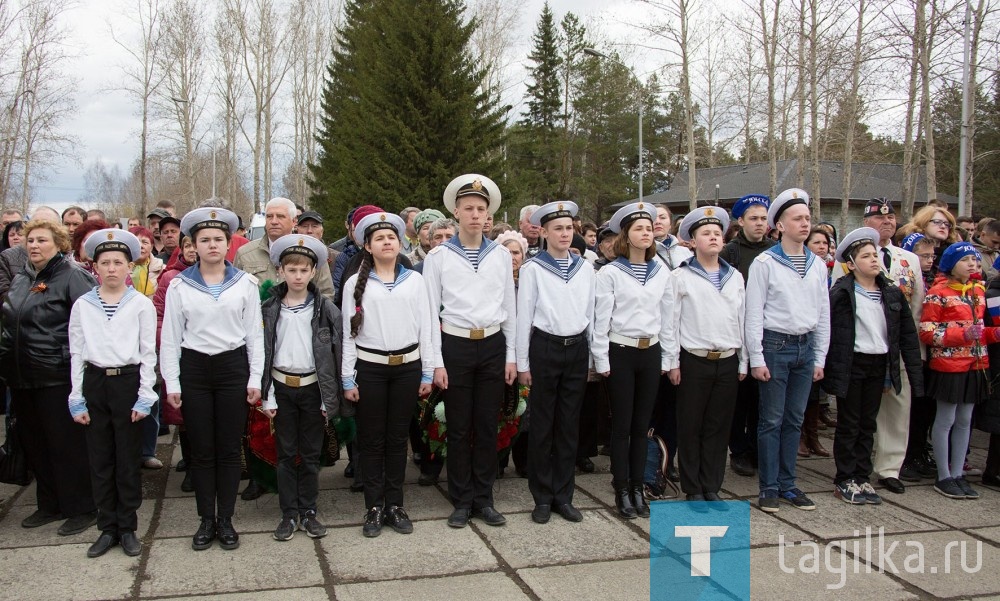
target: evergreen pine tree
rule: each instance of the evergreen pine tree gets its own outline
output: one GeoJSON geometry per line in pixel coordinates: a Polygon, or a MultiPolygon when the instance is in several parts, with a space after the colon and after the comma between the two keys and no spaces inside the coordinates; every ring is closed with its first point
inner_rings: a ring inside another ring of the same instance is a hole
{"type": "Polygon", "coordinates": [[[345,20],[338,32],[322,100],[323,117],[318,138],[320,150],[316,163],[311,165],[312,206],[338,224],[353,206],[374,203],[389,211],[397,211],[408,205],[440,208],[442,191],[451,179],[465,172],[480,172],[497,180],[502,166],[503,114],[496,99],[483,92],[484,71],[473,59],[468,44],[476,23],[463,21],[464,3],[460,0],[350,0],[345,8],[345,20]]]}

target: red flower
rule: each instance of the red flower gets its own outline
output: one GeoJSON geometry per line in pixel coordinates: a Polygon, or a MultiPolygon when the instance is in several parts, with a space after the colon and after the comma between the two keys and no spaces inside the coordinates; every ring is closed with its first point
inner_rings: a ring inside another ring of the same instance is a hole
{"type": "Polygon", "coordinates": [[[43,282],[37,284],[30,289],[30,292],[35,293],[41,293],[46,291],[48,286],[43,282]]]}

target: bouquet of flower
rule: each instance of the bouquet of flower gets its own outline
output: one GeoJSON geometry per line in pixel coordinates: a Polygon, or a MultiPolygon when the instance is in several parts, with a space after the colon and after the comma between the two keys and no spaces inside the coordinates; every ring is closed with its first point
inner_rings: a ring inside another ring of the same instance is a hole
{"type": "MultiPolygon", "coordinates": [[[[442,391],[435,387],[427,398],[418,400],[418,421],[423,432],[423,438],[428,444],[433,456],[445,457],[447,453],[447,423],[442,391]]],[[[527,407],[528,388],[515,385],[507,386],[507,391],[498,416],[497,452],[505,449],[511,445],[518,435],[521,418],[527,407]]]]}

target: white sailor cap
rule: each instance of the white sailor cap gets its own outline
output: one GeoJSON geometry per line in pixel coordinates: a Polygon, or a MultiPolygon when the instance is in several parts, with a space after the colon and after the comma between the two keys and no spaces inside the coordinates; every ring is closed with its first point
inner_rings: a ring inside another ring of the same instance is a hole
{"type": "Polygon", "coordinates": [[[316,264],[326,263],[328,254],[327,246],[312,236],[301,234],[288,234],[271,243],[269,250],[270,261],[276,266],[280,265],[282,258],[290,254],[300,254],[309,258],[316,264]]]}
{"type": "Polygon", "coordinates": [[[100,253],[108,251],[122,251],[130,261],[138,260],[141,249],[141,243],[135,235],[125,230],[114,228],[105,228],[91,234],[84,243],[84,252],[95,261],[100,253]]]}
{"type": "Polygon", "coordinates": [[[861,227],[850,232],[843,238],[836,250],[835,258],[838,262],[845,263],[851,260],[851,256],[854,251],[865,244],[874,244],[877,249],[880,238],[878,231],[870,227],[861,227]]]}
{"type": "Polygon", "coordinates": [[[444,192],[443,199],[445,207],[452,213],[456,212],[457,199],[463,196],[472,195],[480,197],[487,201],[489,214],[494,214],[501,204],[501,193],[494,181],[485,176],[477,174],[464,174],[451,181],[444,192]]]}
{"type": "Polygon", "coordinates": [[[230,233],[235,233],[239,227],[239,219],[235,213],[226,209],[213,207],[205,207],[192,210],[182,217],[180,228],[184,236],[191,236],[199,230],[209,228],[220,229],[230,233]]]}
{"type": "Polygon", "coordinates": [[[405,222],[396,213],[376,212],[365,216],[359,221],[355,227],[355,238],[359,240],[359,244],[362,244],[371,237],[374,232],[380,229],[390,229],[394,230],[398,238],[402,239],[403,234],[405,231],[405,222]]]}
{"type": "Polygon", "coordinates": [[[628,227],[630,223],[638,219],[648,219],[652,222],[655,222],[657,214],[654,204],[643,201],[629,204],[619,209],[610,220],[609,227],[614,233],[619,233],[628,227]]]}
{"type": "Polygon", "coordinates": [[[792,188],[782,192],[772,201],[768,210],[768,226],[772,229],[776,228],[776,224],[779,220],[782,213],[790,207],[799,204],[805,204],[808,208],[809,200],[809,196],[804,190],[797,188],[792,188]]]}
{"type": "Polygon", "coordinates": [[[529,218],[529,222],[533,225],[540,226],[551,220],[559,218],[573,218],[578,214],[579,210],[578,206],[575,202],[569,201],[558,201],[545,204],[534,211],[529,218]]]}
{"type": "Polygon", "coordinates": [[[678,230],[678,236],[681,240],[688,241],[692,239],[695,230],[703,225],[714,224],[719,225],[724,235],[727,230],[730,221],[728,213],[723,208],[712,206],[706,206],[697,208],[689,212],[683,219],[678,230]]]}

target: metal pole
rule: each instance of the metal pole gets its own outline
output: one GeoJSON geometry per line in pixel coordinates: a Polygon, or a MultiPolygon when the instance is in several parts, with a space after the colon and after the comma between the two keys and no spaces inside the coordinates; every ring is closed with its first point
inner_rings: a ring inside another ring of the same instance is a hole
{"type": "Polygon", "coordinates": [[[638,139],[639,147],[639,171],[638,175],[639,185],[639,202],[642,202],[643,198],[643,105],[644,103],[641,94],[642,89],[640,85],[639,112],[639,126],[638,131],[639,135],[638,139]]]}
{"type": "Polygon", "coordinates": [[[964,29],[962,115],[960,129],[960,157],[958,203],[958,215],[972,215],[971,203],[966,212],[966,197],[968,154],[969,119],[970,119],[969,109],[971,94],[975,92],[970,89],[970,42],[971,8],[970,0],[965,0],[966,8],[964,29]]]}
{"type": "Polygon", "coordinates": [[[212,175],[212,197],[214,200],[217,196],[216,191],[216,145],[213,140],[213,152],[212,175]]]}

